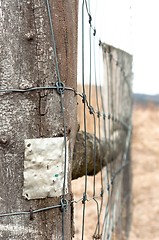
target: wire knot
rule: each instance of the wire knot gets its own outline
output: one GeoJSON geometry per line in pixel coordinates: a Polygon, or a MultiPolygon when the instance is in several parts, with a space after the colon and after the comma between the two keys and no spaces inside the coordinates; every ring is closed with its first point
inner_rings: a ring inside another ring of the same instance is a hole
{"type": "Polygon", "coordinates": [[[85,192],[83,195],[82,204],[84,204],[86,202],[87,198],[87,196],[85,192]]]}
{"type": "Polygon", "coordinates": [[[100,197],[103,197],[104,191],[105,190],[101,189],[100,197]]]}
{"type": "Polygon", "coordinates": [[[62,198],[60,204],[61,202],[61,212],[65,212],[67,209],[68,205],[68,201],[66,199],[62,198]]]}
{"type": "Polygon", "coordinates": [[[103,120],[107,119],[106,118],[106,114],[104,112],[103,114],[103,120]]]}
{"type": "Polygon", "coordinates": [[[87,98],[86,96],[87,95],[83,93],[82,96],[82,102],[85,103],[87,98]]]}
{"type": "Polygon", "coordinates": [[[33,214],[33,210],[30,206],[29,213],[30,211],[30,220],[33,220],[34,219],[33,214]]]}
{"type": "Polygon", "coordinates": [[[101,114],[100,115],[100,111],[97,112],[97,117],[100,118],[101,114]]]}
{"type": "Polygon", "coordinates": [[[89,13],[89,23],[91,26],[92,18],[92,17],[89,13]]]}
{"type": "Polygon", "coordinates": [[[56,89],[58,94],[60,94],[60,95],[64,93],[65,88],[65,84],[62,82],[59,81],[55,82],[56,89]]]}
{"type": "Polygon", "coordinates": [[[111,119],[111,115],[109,113],[108,116],[108,120],[111,119]]]}
{"type": "Polygon", "coordinates": [[[96,36],[96,29],[94,29],[93,36],[96,36]]]}
{"type": "Polygon", "coordinates": [[[87,107],[89,108],[89,112],[90,114],[94,114],[94,108],[91,106],[87,107]]]}

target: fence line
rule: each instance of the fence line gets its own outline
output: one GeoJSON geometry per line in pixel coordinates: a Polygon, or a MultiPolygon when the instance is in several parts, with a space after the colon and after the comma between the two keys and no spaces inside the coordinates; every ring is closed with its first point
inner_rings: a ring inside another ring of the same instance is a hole
{"type": "MultiPolygon", "coordinates": [[[[83,215],[81,218],[82,223],[79,228],[79,221],[75,224],[77,236],[75,234],[75,239],[120,239],[128,235],[128,226],[130,222],[131,215],[130,210],[131,182],[130,146],[131,142],[131,111],[132,103],[131,92],[132,70],[132,57],[128,54],[120,50],[106,44],[101,41],[96,34],[96,30],[92,25],[92,18],[90,11],[90,1],[83,1],[82,6],[82,80],[78,92],[82,91],[83,103],[79,100],[78,112],[80,125],[85,134],[85,168],[86,170],[84,179],[82,179],[84,185],[83,189],[85,193],[81,192],[81,198],[83,194],[83,215]],[[103,168],[102,158],[101,161],[101,172],[96,177],[96,145],[97,137],[99,141],[112,142],[112,147],[107,151],[111,151],[112,160],[103,168]],[[88,177],[88,169],[87,158],[89,154],[87,147],[87,132],[91,132],[94,137],[94,146],[92,155],[94,164],[94,169],[92,175],[93,180],[88,177]],[[94,203],[94,209],[91,213],[92,217],[96,215],[96,226],[91,230],[87,225],[91,218],[86,214],[87,208],[89,209],[88,192],[90,192],[89,185],[89,181],[92,181],[92,189],[90,198],[94,203]],[[116,138],[120,136],[120,131],[125,131],[126,133],[122,140],[125,146],[122,150],[118,149],[118,156],[114,159],[115,151],[116,138]],[[102,61],[95,56],[99,55],[103,58],[103,64],[99,67],[103,69],[104,77],[101,75],[97,76],[97,72],[96,65],[102,61]],[[87,43],[85,37],[85,10],[88,16],[89,32],[89,38],[87,43]],[[100,184],[100,193],[97,194],[97,185],[100,184]],[[89,62],[84,61],[87,54],[89,57],[89,62]],[[96,45],[97,39],[99,40],[99,46],[96,45]],[[100,55],[101,49],[103,57],[100,55]],[[100,78],[104,78],[103,82],[100,78]]],[[[80,196],[78,192],[75,190],[76,195],[80,196]]],[[[78,218],[78,211],[76,218],[78,218]]]]}
{"type": "Polygon", "coordinates": [[[124,230],[127,236],[127,218],[129,221],[130,207],[131,183],[130,160],[131,126],[131,69],[132,59],[130,55],[103,43],[99,41],[98,51],[103,54],[103,66],[99,66],[104,70],[104,80],[102,83],[100,73],[98,73],[96,68],[98,59],[96,54],[97,50],[96,42],[97,38],[96,30],[92,25],[92,17],[90,11],[90,1],[83,0],[82,5],[82,82],[81,80],[82,89],[77,90],[63,84],[60,80],[54,35],[49,1],[47,0],[46,3],[48,14],[55,56],[56,68],[58,80],[53,86],[44,86],[25,89],[0,89],[0,94],[11,94],[20,93],[25,94],[26,92],[39,91],[46,89],[52,91],[56,90],[59,95],[61,102],[61,109],[63,120],[64,131],[65,153],[63,192],[60,203],[56,205],[34,210],[33,208],[25,211],[1,213],[0,218],[28,214],[32,218],[34,214],[60,207],[62,216],[62,239],[65,239],[64,224],[65,226],[64,216],[67,212],[67,207],[73,204],[76,211],[76,206],[81,204],[82,215],[81,220],[80,239],[86,240],[87,224],[90,219],[86,213],[90,203],[94,206],[94,213],[96,222],[91,234],[88,239],[112,239],[116,236],[122,236],[124,230]],[[68,202],[65,197],[66,165],[67,150],[66,145],[66,132],[65,111],[64,104],[65,90],[72,91],[77,95],[80,102],[78,110],[81,127],[84,131],[85,165],[84,187],[84,191],[80,193],[78,198],[72,201],[68,202]],[[97,154],[96,150],[97,146],[97,139],[101,142],[103,141],[111,143],[107,150],[112,157],[104,166],[103,159],[100,159],[100,172],[97,177],[97,154]],[[93,133],[93,143],[92,156],[93,160],[92,185],[92,192],[89,188],[88,166],[87,158],[89,154],[87,146],[87,132],[93,133]],[[88,53],[85,47],[85,21],[84,23],[85,10],[87,12],[89,20],[88,22],[90,29],[89,35],[89,81],[85,81],[85,70],[88,66],[88,63],[85,62],[85,57],[88,53]],[[124,148],[120,150],[117,145],[119,155],[115,157],[116,139],[120,138],[122,132],[126,133],[123,139],[124,148]],[[95,78],[95,87],[92,83],[95,78]],[[83,115],[81,118],[81,110],[83,115]]]}

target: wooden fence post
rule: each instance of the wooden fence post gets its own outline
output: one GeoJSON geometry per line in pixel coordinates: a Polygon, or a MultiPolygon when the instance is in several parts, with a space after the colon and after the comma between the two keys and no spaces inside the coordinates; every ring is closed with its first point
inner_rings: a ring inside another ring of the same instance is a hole
{"type": "Polygon", "coordinates": [[[67,87],[76,88],[77,52],[77,32],[78,10],[78,1],[72,0],[65,1],[59,0],[42,1],[38,0],[11,1],[7,0],[5,2],[0,0],[0,89],[5,91],[0,91],[0,213],[17,213],[17,216],[0,216],[0,238],[5,240],[14,239],[32,239],[36,240],[55,239],[64,239],[72,239],[72,233],[71,204],[72,197],[71,192],[71,162],[76,133],[76,97],[73,91],[65,90],[61,97],[56,91],[48,89],[23,92],[13,91],[10,92],[6,89],[18,89],[25,90],[31,88],[54,86],[55,82],[59,80],[57,74],[56,56],[53,45],[49,13],[51,13],[51,20],[53,24],[57,55],[60,80],[67,87]],[[30,200],[25,199],[22,195],[24,182],[23,174],[24,168],[24,139],[33,139],[59,137],[64,136],[64,125],[63,116],[65,120],[66,134],[69,139],[69,163],[68,186],[68,194],[65,196],[68,201],[67,209],[62,219],[61,207],[44,211],[34,214],[34,209],[40,209],[51,206],[59,206],[61,198],[59,197],[30,200]],[[30,210],[30,214],[19,214],[16,212],[24,212],[30,210]],[[61,101],[63,98],[63,113],[61,107],[61,101]],[[47,10],[50,5],[50,12],[47,10]]]}

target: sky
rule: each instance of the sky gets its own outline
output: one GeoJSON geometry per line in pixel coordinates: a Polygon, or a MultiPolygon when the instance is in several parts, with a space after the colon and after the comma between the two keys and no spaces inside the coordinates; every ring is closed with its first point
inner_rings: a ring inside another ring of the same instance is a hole
{"type": "MultiPolygon", "coordinates": [[[[135,93],[154,94],[159,94],[159,72],[158,68],[159,50],[159,35],[157,32],[159,28],[159,0],[90,0],[86,0],[91,13],[92,19],[92,25],[96,28],[97,32],[97,36],[104,42],[113,46],[121,49],[128,52],[133,55],[133,90],[135,93]]],[[[80,27],[81,18],[82,0],[79,0],[79,37],[81,34],[81,25],[80,27]]],[[[85,36],[89,37],[89,30],[88,17],[85,12],[85,25],[88,25],[85,29],[85,36]]],[[[81,46],[81,42],[79,39],[79,43],[81,46]]]]}
{"type": "Polygon", "coordinates": [[[132,8],[132,14],[133,18],[132,20],[133,42],[134,68],[134,92],[142,92],[150,94],[155,94],[159,93],[159,71],[158,66],[159,60],[159,32],[158,34],[159,28],[159,0],[138,0],[140,1],[134,0],[132,8]]]}

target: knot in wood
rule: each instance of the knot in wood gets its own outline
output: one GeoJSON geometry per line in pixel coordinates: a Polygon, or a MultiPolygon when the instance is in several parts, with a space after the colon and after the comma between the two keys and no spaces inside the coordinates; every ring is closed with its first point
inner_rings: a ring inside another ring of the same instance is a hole
{"type": "Polygon", "coordinates": [[[97,239],[99,239],[100,240],[102,236],[101,234],[100,234],[95,235],[94,233],[93,238],[94,240],[97,239]]]}
{"type": "Polygon", "coordinates": [[[1,135],[0,138],[0,144],[3,145],[7,145],[9,142],[9,137],[5,135],[1,135]]]}
{"type": "Polygon", "coordinates": [[[27,33],[26,32],[25,36],[28,41],[32,41],[34,39],[34,35],[36,35],[31,31],[27,33]]]}

